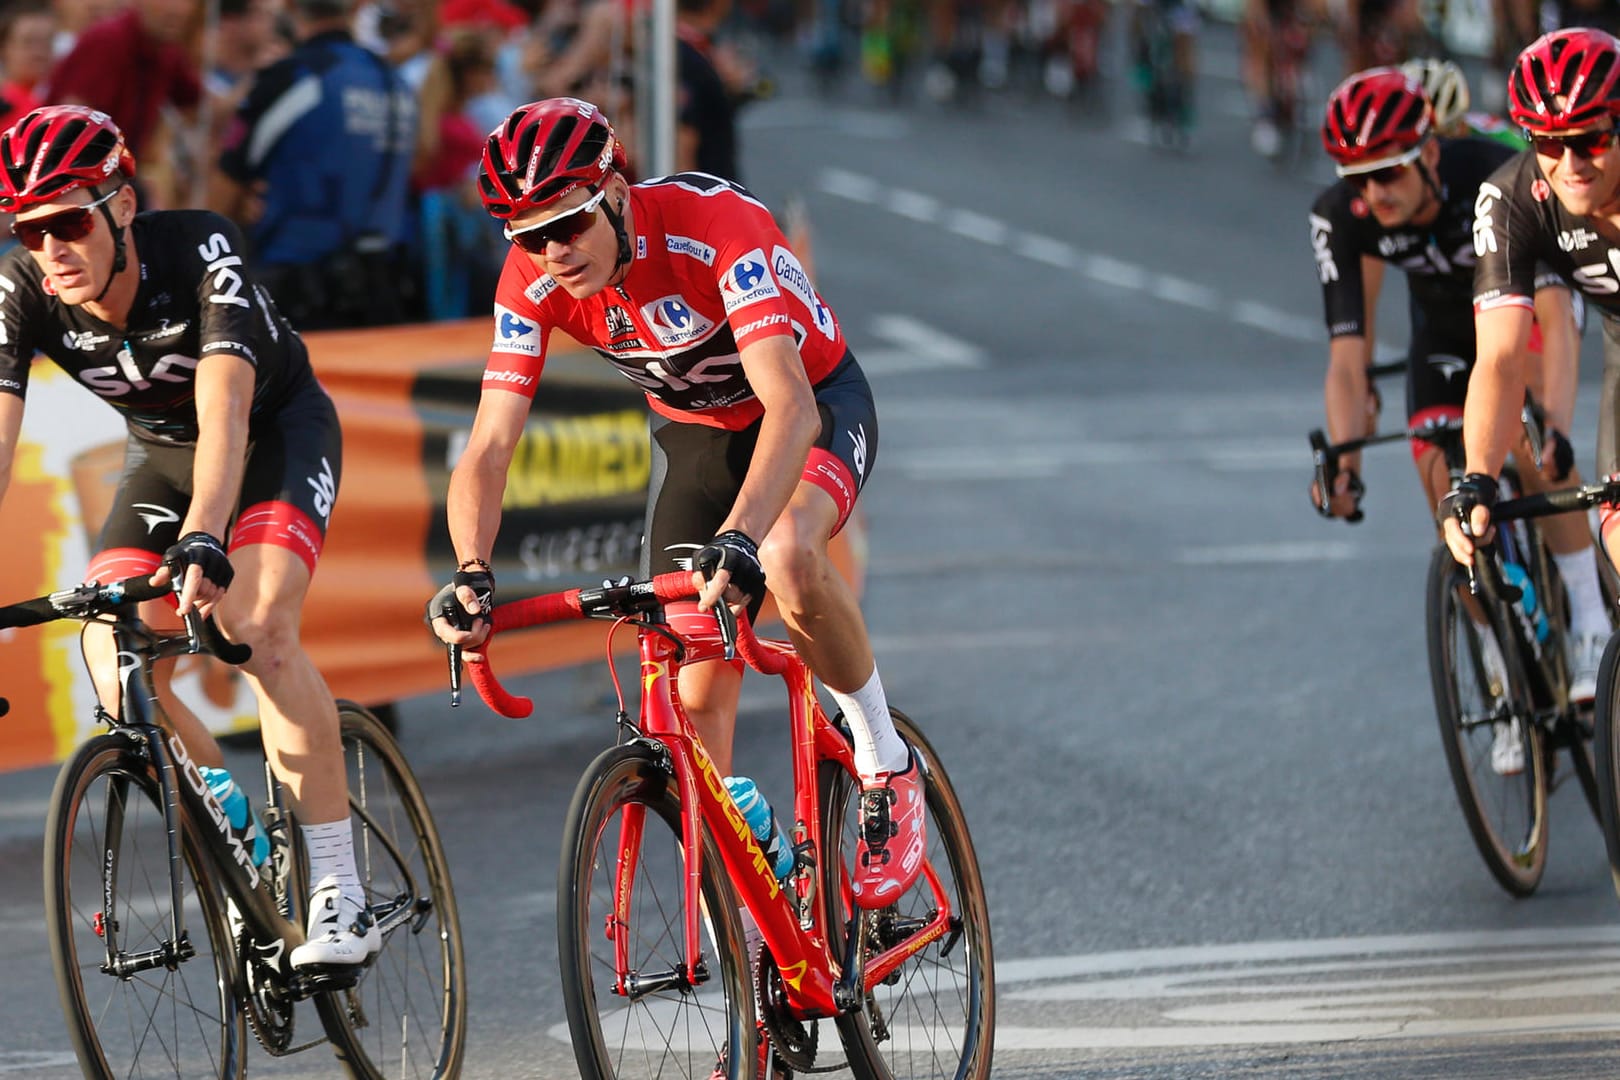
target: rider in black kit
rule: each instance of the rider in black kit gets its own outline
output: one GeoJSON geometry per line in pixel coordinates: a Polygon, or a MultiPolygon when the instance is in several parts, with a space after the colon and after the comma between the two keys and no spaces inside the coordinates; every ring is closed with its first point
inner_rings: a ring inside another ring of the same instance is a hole
{"type": "MultiPolygon", "coordinates": [[[[179,608],[214,615],[227,638],[252,645],[253,656],[243,669],[257,696],[267,754],[289,788],[311,855],[312,896],[308,940],[290,954],[294,967],[357,964],[381,947],[356,873],[337,714],[331,694],[298,641],[301,607],[324,539],[340,475],[341,438],[334,406],[315,379],[303,342],[244,271],[241,235],[224,217],[198,210],[136,214],[135,163],[117,126],[105,114],[80,106],[51,106],[30,112],[0,136],[0,210],[15,213],[18,247],[0,257],[0,497],[9,481],[32,360],[37,350],[124,415],[129,432],[123,476],[86,580],[110,581],[142,574],[180,577],[179,608]]],[[[207,730],[169,690],[166,671],[158,688],[195,764],[218,768],[223,760],[207,730]]],[[[120,701],[110,634],[95,625],[86,630],[86,651],[103,705],[115,713],[120,701]]],[[[172,626],[174,616],[156,601],[142,612],[150,622],[172,626]]]]}
{"type": "MultiPolygon", "coordinates": [[[[1578,28],[1548,33],[1519,53],[1508,86],[1510,116],[1532,139],[1534,149],[1500,168],[1479,191],[1477,235],[1479,258],[1474,302],[1480,355],[1465,420],[1468,475],[1448,497],[1442,522],[1448,544],[1460,561],[1471,561],[1474,537],[1488,534],[1489,508],[1496,498],[1494,478],[1505,454],[1526,374],[1522,354],[1527,322],[1526,289],[1536,263],[1545,262],[1564,275],[1595,305],[1603,319],[1605,364],[1597,443],[1597,471],[1608,479],[1620,474],[1620,213],[1620,141],[1615,136],[1620,110],[1620,42],[1601,30],[1578,28]],[[1470,521],[1470,536],[1459,527],[1464,516],[1470,521]]],[[[1620,510],[1602,510],[1602,532],[1612,560],[1620,564],[1615,538],[1620,510]]]]}
{"type": "MultiPolygon", "coordinates": [[[[1472,304],[1475,256],[1475,202],[1480,183],[1514,154],[1500,143],[1477,138],[1443,139],[1434,136],[1432,108],[1417,80],[1396,68],[1373,68],[1349,77],[1330,96],[1323,128],[1324,143],[1342,179],[1318,197],[1310,220],[1330,339],[1330,364],[1325,393],[1329,434],[1335,443],[1371,433],[1377,409],[1367,375],[1374,341],[1373,316],[1386,263],[1406,271],[1412,329],[1406,388],[1409,428],[1461,418],[1475,352],[1472,304]]],[[[1544,266],[1536,266],[1525,299],[1540,313],[1545,357],[1536,391],[1547,413],[1549,435],[1542,476],[1526,475],[1525,486],[1538,489],[1580,482],[1567,436],[1574,404],[1578,333],[1568,285],[1544,266]]],[[[1598,590],[1590,534],[1579,520],[1556,518],[1547,535],[1567,581],[1591,583],[1591,591],[1572,585],[1577,696],[1592,697],[1607,624],[1598,590]]],[[[1413,456],[1432,511],[1451,484],[1440,449],[1414,438],[1413,456]]],[[[1332,516],[1349,516],[1360,504],[1359,454],[1345,454],[1328,509],[1332,516]]]]}

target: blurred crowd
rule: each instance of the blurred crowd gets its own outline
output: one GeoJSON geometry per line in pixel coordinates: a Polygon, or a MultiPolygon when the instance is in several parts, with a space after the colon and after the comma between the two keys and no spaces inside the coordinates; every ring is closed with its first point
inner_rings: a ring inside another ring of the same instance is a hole
{"type": "MultiPolygon", "coordinates": [[[[477,165],[487,137],[519,103],[570,94],[602,105],[637,158],[637,46],[649,30],[648,0],[7,0],[0,11],[0,130],[41,104],[79,103],[107,112],[121,127],[139,164],[135,183],[143,209],[207,208],[240,224],[257,274],[301,330],[487,315],[506,245],[476,194],[477,165]]],[[[680,78],[677,165],[737,177],[735,110],[757,90],[755,68],[715,36],[758,5],[734,12],[732,0],[678,0],[680,78]]]]}

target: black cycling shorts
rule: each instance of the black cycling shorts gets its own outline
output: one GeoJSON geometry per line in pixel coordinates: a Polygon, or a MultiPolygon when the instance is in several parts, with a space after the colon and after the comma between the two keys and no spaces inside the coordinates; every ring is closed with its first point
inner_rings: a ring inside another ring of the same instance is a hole
{"type": "MultiPolygon", "coordinates": [[[[313,379],[274,414],[256,418],[248,447],[242,486],[227,545],[230,552],[251,544],[268,543],[295,551],[313,574],[325,537],[341,474],[341,432],[333,402],[313,379]]],[[[114,581],[156,570],[163,553],[178,540],[191,499],[195,446],[154,443],[131,435],[127,443],[123,473],[86,580],[114,581]]]]}
{"type": "MultiPolygon", "coordinates": [[[[647,533],[642,547],[641,576],[691,569],[694,553],[714,537],[731,511],[751,463],[761,420],[738,432],[676,421],[655,412],[651,421],[651,472],[647,508],[647,533]]],[[[822,429],[804,469],[803,479],[827,491],[840,508],[835,534],[843,525],[872,469],[878,442],[878,424],[870,386],[850,353],[814,388],[822,429]]],[[[750,611],[756,614],[762,598],[755,598],[750,611]]]]}

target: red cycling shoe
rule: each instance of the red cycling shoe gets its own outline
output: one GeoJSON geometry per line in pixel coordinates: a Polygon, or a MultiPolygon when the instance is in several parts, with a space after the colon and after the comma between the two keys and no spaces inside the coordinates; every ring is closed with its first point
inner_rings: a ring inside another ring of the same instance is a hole
{"type": "Polygon", "coordinates": [[[857,905],[865,909],[878,909],[891,905],[914,884],[922,868],[926,837],[925,823],[926,809],[922,776],[914,754],[904,772],[880,775],[862,788],[861,835],[857,848],[852,889],[857,905]]]}

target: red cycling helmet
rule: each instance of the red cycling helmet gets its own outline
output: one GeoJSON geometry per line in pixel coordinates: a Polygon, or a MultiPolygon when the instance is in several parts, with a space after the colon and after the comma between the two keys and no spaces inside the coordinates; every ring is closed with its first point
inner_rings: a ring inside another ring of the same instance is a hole
{"type": "Polygon", "coordinates": [[[610,123],[596,105],[574,98],[552,98],[519,107],[488,137],[478,176],[479,193],[489,214],[506,220],[533,208],[548,206],[581,186],[597,188],[611,171],[626,169],[626,154],[610,123]]]}
{"type": "Polygon", "coordinates": [[[1520,52],[1508,80],[1509,113],[1513,121],[1531,132],[1543,132],[1583,127],[1620,110],[1620,41],[1604,31],[1586,28],[1571,28],[1548,33],[1520,52]]]}
{"type": "Polygon", "coordinates": [[[1378,67],[1359,72],[1344,80],[1330,95],[1322,128],[1323,145],[1341,176],[1377,169],[1404,155],[1413,155],[1433,130],[1433,110],[1420,82],[1395,67],[1378,67]]]}
{"type": "Polygon", "coordinates": [[[0,136],[0,211],[15,212],[35,204],[53,201],[78,187],[92,187],[119,173],[125,179],[135,176],[136,166],[121,131],[108,115],[81,105],[51,105],[32,110],[0,136]]]}

